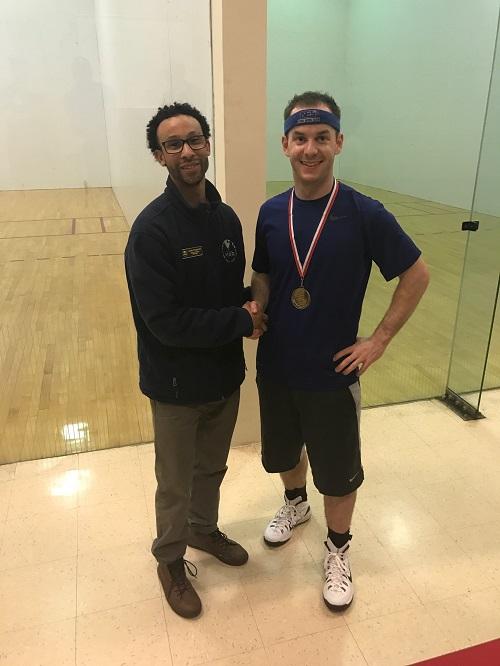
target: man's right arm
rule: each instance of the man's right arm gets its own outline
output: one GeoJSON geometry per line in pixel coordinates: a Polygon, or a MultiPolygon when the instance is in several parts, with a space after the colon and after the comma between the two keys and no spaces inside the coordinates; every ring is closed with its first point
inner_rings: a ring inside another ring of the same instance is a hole
{"type": "Polygon", "coordinates": [[[259,273],[254,271],[252,276],[251,285],[252,299],[257,302],[262,312],[266,310],[269,299],[270,287],[270,283],[269,274],[265,273],[259,273]]]}
{"type": "Polygon", "coordinates": [[[215,347],[222,346],[240,337],[253,335],[256,323],[260,323],[262,318],[251,314],[246,307],[229,306],[218,309],[183,306],[175,296],[176,273],[173,263],[168,259],[164,248],[154,239],[145,234],[139,233],[130,236],[125,255],[125,260],[128,284],[141,318],[154,336],[165,345],[184,347],[215,347]]]}

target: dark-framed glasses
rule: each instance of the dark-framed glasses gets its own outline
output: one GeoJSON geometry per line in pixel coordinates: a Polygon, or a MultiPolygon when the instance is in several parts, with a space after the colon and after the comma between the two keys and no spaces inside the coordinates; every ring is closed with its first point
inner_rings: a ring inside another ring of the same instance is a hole
{"type": "Polygon", "coordinates": [[[202,135],[195,135],[191,136],[186,139],[174,138],[166,140],[161,144],[169,155],[182,152],[185,142],[193,150],[201,150],[206,146],[207,140],[205,136],[201,134],[202,135]]]}

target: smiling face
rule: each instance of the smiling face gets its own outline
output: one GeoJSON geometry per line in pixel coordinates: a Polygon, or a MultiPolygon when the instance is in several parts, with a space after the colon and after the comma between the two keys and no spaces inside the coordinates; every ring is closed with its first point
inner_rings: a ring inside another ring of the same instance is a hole
{"type": "Polygon", "coordinates": [[[155,151],[155,157],[159,163],[167,168],[172,179],[181,191],[185,189],[199,185],[203,180],[208,167],[208,157],[210,153],[210,144],[208,140],[202,148],[194,150],[186,142],[179,153],[168,153],[165,147],[165,142],[171,142],[176,139],[190,139],[194,137],[198,137],[203,134],[200,124],[194,117],[186,115],[177,115],[162,121],[159,125],[157,131],[158,143],[162,149],[155,151]]]}
{"type": "MultiPolygon", "coordinates": [[[[282,139],[283,150],[289,159],[292,167],[295,186],[300,190],[313,191],[318,197],[327,193],[331,188],[333,177],[333,167],[335,156],[341,153],[343,142],[343,135],[328,124],[312,124],[293,127],[282,139]]],[[[293,108],[290,115],[306,108],[316,108],[331,112],[331,109],[326,105],[321,103],[311,107],[298,106],[293,108]]]]}

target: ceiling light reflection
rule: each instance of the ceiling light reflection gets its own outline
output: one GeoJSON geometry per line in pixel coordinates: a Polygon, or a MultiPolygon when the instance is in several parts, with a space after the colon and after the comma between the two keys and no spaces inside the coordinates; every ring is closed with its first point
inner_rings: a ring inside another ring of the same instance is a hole
{"type": "Polygon", "coordinates": [[[413,541],[413,536],[411,531],[409,528],[407,520],[397,514],[392,517],[392,528],[388,535],[392,544],[404,547],[409,547],[413,541]]]}
{"type": "Polygon", "coordinates": [[[62,435],[65,441],[73,443],[80,443],[89,441],[89,428],[88,423],[84,422],[78,422],[76,423],[65,424],[62,428],[62,435]]]}
{"type": "Polygon", "coordinates": [[[88,470],[79,471],[81,470],[69,470],[59,476],[50,489],[51,495],[65,497],[76,495],[83,486],[87,479],[88,475],[88,470]]]}

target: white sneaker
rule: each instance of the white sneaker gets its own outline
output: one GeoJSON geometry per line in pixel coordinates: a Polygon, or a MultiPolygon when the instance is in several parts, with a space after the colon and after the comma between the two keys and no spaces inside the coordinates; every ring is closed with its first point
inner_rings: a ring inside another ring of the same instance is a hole
{"type": "Polygon", "coordinates": [[[303,501],[301,496],[289,501],[285,494],[285,503],[279,510],[267,526],[264,533],[264,541],[270,546],[276,547],[284,544],[290,539],[292,531],[294,527],[309,520],[311,516],[311,512],[310,507],[307,501],[303,501]]]}
{"type": "Polygon", "coordinates": [[[340,611],[345,609],[351,604],[354,592],[348,554],[349,541],[341,548],[336,548],[329,537],[325,543],[327,550],[324,562],[325,578],[325,583],[323,589],[323,596],[325,604],[333,611],[340,611]]]}

